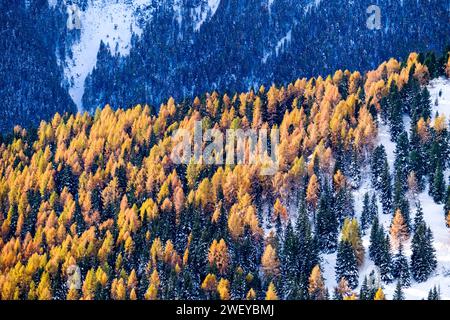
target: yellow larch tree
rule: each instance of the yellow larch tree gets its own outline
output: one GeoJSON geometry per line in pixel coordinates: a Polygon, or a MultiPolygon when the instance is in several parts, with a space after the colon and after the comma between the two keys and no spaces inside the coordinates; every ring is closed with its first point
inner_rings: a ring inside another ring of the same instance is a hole
{"type": "Polygon", "coordinates": [[[230,291],[229,293],[230,288],[230,284],[228,280],[223,278],[219,281],[217,288],[217,291],[221,300],[229,300],[230,298],[230,291]]]}
{"type": "Polygon", "coordinates": [[[385,297],[384,293],[381,287],[376,291],[376,293],[374,299],[375,300],[386,300],[385,297]]]}
{"type": "Polygon", "coordinates": [[[408,228],[406,224],[403,216],[400,210],[401,209],[397,209],[394,216],[390,229],[390,234],[393,241],[394,248],[398,248],[400,244],[407,240],[409,236],[408,228]]]}
{"type": "Polygon", "coordinates": [[[275,286],[272,281],[270,283],[267,290],[265,300],[277,300],[279,299],[277,293],[275,286]]]}
{"type": "Polygon", "coordinates": [[[271,278],[276,276],[278,275],[280,271],[279,266],[280,268],[280,263],[276,251],[272,246],[271,244],[268,244],[265,249],[261,260],[262,268],[264,273],[267,278],[271,278]]]}
{"type": "Polygon", "coordinates": [[[210,247],[208,255],[208,261],[210,265],[215,267],[220,274],[225,274],[227,270],[229,262],[229,255],[227,246],[223,238],[220,241],[214,240],[210,247]]]}
{"type": "Polygon", "coordinates": [[[326,290],[323,277],[320,269],[319,265],[316,265],[312,270],[311,274],[309,278],[308,292],[311,299],[316,300],[325,300],[326,298],[326,290]]]}
{"type": "Polygon", "coordinates": [[[317,177],[314,173],[310,179],[307,187],[306,194],[306,200],[310,206],[314,209],[318,206],[317,205],[319,197],[319,185],[317,177]]]}

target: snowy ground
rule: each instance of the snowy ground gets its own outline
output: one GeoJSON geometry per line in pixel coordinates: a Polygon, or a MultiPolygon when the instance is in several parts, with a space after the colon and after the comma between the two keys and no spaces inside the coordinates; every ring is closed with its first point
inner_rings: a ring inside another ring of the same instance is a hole
{"type": "MultiPolygon", "coordinates": [[[[427,298],[428,292],[434,286],[440,287],[442,299],[450,299],[450,230],[445,226],[443,209],[443,205],[436,204],[428,194],[427,190],[418,195],[424,212],[424,218],[428,226],[430,226],[434,236],[434,243],[438,264],[436,272],[428,281],[421,283],[417,283],[412,280],[411,287],[403,289],[407,299],[420,299],[427,298]]],[[[441,78],[432,81],[428,87],[431,95],[433,110],[433,117],[437,110],[440,114],[450,115],[450,80],[441,78]]],[[[332,254],[324,255],[322,265],[327,286],[331,293],[336,284],[334,268],[336,263],[336,253],[332,254]]],[[[361,215],[364,193],[373,191],[370,182],[369,167],[362,172],[363,178],[362,187],[354,192],[355,204],[355,208],[358,217],[361,215]]],[[[390,135],[386,126],[380,124],[378,139],[379,144],[383,144],[387,152],[388,160],[391,170],[393,168],[395,145],[390,139],[390,135]]],[[[369,238],[369,232],[362,238],[366,251],[365,261],[359,271],[360,277],[359,283],[362,284],[365,275],[369,275],[372,270],[376,270],[376,268],[368,256],[369,238]]],[[[384,226],[387,232],[391,223],[392,215],[381,213],[381,204],[379,204],[379,215],[380,221],[384,226]]],[[[387,285],[383,284],[383,290],[387,299],[392,299],[396,283],[387,285]]],[[[411,238],[404,246],[404,253],[409,259],[411,254],[410,245],[411,238]]],[[[414,202],[410,200],[411,210],[411,218],[413,221],[415,212],[414,202]]],[[[405,128],[409,129],[409,119],[405,116],[405,128]]],[[[446,171],[446,182],[448,180],[449,170],[446,171]]],[[[355,291],[359,292],[359,288],[355,291]]]]}
{"type": "Polygon", "coordinates": [[[198,7],[193,9],[191,15],[195,23],[194,30],[198,31],[203,23],[207,20],[208,17],[212,17],[215,13],[217,10],[220,3],[220,0],[208,0],[207,3],[207,7],[206,9],[201,7],[201,6],[198,7]]]}

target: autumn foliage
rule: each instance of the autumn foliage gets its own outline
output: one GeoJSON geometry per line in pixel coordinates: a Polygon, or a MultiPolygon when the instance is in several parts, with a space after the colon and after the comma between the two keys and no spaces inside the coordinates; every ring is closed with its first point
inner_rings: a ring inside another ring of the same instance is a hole
{"type": "MultiPolygon", "coordinates": [[[[290,219],[289,205],[298,199],[300,191],[305,193],[307,206],[314,211],[318,208],[321,191],[321,179],[331,179],[336,190],[348,187],[345,172],[334,172],[338,149],[357,153],[360,161],[367,161],[376,142],[377,126],[374,117],[381,107],[380,100],[387,95],[390,83],[395,81],[400,88],[407,83],[410,69],[415,65],[414,77],[425,83],[430,76],[413,53],[404,65],[392,59],[365,75],[340,70],[333,76],[297,80],[286,86],[265,88],[232,95],[213,92],[189,102],[176,102],[171,98],[155,114],[149,106],[138,105],[128,110],[114,110],[107,105],[93,114],[57,115],[49,122],[42,122],[37,130],[26,130],[18,126],[0,146],[0,299],[167,299],[200,297],[218,298],[279,299],[275,281],[280,274],[280,248],[273,242],[266,241],[264,222],[287,224],[290,219]],[[172,162],[170,155],[175,144],[171,133],[179,127],[193,132],[195,120],[202,120],[206,126],[225,132],[230,127],[245,129],[280,128],[280,144],[278,149],[279,169],[273,176],[260,175],[263,163],[207,166],[201,163],[178,165],[172,162]],[[79,289],[67,286],[67,271],[74,266],[80,266],[79,289]],[[239,266],[243,270],[241,276],[234,275],[239,266]]],[[[360,242],[358,226],[350,220],[344,232],[361,264],[364,254],[360,242]]],[[[323,280],[318,267],[311,271],[310,290],[318,299],[324,296],[323,280]]],[[[391,235],[399,239],[404,238],[400,216],[396,215],[391,235]]],[[[421,139],[429,139],[426,130],[418,128],[421,139]]]]}

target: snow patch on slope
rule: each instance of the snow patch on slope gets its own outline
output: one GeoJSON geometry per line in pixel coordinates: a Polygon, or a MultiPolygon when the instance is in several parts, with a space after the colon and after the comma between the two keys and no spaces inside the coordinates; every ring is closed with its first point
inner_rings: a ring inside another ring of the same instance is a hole
{"type": "Polygon", "coordinates": [[[207,19],[212,17],[215,14],[220,3],[220,0],[208,0],[207,3],[207,7],[205,8],[201,5],[193,9],[192,13],[192,17],[195,23],[194,28],[195,31],[198,31],[203,24],[207,19]]]}
{"type": "Polygon", "coordinates": [[[290,44],[292,39],[292,29],[287,32],[285,36],[284,36],[279,40],[278,41],[274,49],[275,50],[270,50],[266,52],[265,53],[262,59],[262,63],[266,63],[269,57],[272,56],[273,52],[275,52],[275,56],[277,57],[284,50],[286,46],[290,44]]]}
{"type": "Polygon", "coordinates": [[[278,56],[281,51],[286,48],[286,46],[290,44],[291,43],[292,35],[292,30],[289,30],[285,36],[279,40],[275,48],[276,56],[278,56]]]}
{"type": "Polygon", "coordinates": [[[136,10],[148,4],[150,0],[140,0],[131,2],[126,0],[117,0],[116,2],[98,1],[91,1],[85,11],[79,11],[79,19],[81,26],[81,33],[80,38],[71,48],[73,54],[72,59],[67,59],[65,67],[65,76],[69,80],[70,86],[69,93],[80,111],[82,111],[82,98],[84,91],[84,85],[87,75],[92,71],[96,64],[99,47],[101,41],[110,46],[112,52],[124,55],[128,55],[130,49],[131,39],[133,33],[140,35],[142,31],[137,22],[136,10]]]}
{"type": "Polygon", "coordinates": [[[431,81],[428,87],[433,107],[433,117],[436,110],[441,115],[445,115],[447,120],[450,118],[450,80],[442,77],[441,78],[435,79],[431,81]]]}
{"type": "Polygon", "coordinates": [[[313,6],[317,7],[322,1],[323,0],[316,0],[312,1],[308,4],[305,6],[304,10],[305,14],[309,12],[313,7],[313,6]]]}

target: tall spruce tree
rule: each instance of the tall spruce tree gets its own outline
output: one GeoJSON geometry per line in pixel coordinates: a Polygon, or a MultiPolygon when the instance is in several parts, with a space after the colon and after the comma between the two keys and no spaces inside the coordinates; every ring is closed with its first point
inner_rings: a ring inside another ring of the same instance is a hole
{"type": "Polygon", "coordinates": [[[354,189],[356,189],[360,187],[362,178],[361,177],[361,162],[359,158],[359,153],[353,145],[352,151],[351,160],[348,171],[349,182],[350,186],[354,189]]]}
{"type": "Polygon", "coordinates": [[[441,203],[444,201],[445,197],[445,182],[442,167],[440,163],[437,164],[434,175],[431,188],[431,194],[433,198],[436,203],[441,203]]]}
{"type": "Polygon", "coordinates": [[[380,228],[378,216],[375,216],[372,224],[370,236],[369,255],[369,256],[375,263],[377,265],[379,261],[380,252],[380,248],[382,243],[382,241],[380,233],[380,228]]]}
{"type": "Polygon", "coordinates": [[[435,286],[429,291],[428,296],[428,300],[440,300],[440,287],[439,289],[435,286]]]}
{"type": "Polygon", "coordinates": [[[383,214],[388,214],[393,212],[392,201],[392,191],[391,176],[389,170],[389,165],[387,161],[387,159],[385,159],[381,175],[380,197],[383,209],[383,214]]]}
{"type": "Polygon", "coordinates": [[[378,289],[380,285],[377,280],[375,276],[375,271],[374,273],[373,269],[369,275],[369,277],[365,276],[362,284],[360,290],[360,300],[373,300],[378,289]]]}
{"type": "Polygon", "coordinates": [[[351,190],[346,187],[343,187],[335,193],[333,200],[333,206],[331,207],[334,212],[334,216],[338,219],[340,226],[346,217],[354,217],[354,199],[351,190]]]}
{"type": "Polygon", "coordinates": [[[447,215],[449,214],[450,210],[450,175],[449,178],[449,183],[447,187],[444,203],[444,214],[447,215]]]}
{"type": "MultiPolygon", "coordinates": [[[[387,233],[382,244],[380,255],[380,259],[378,267],[379,267],[381,280],[385,282],[386,283],[388,283],[392,282],[393,278],[392,273],[392,259],[391,248],[389,236],[387,233]]],[[[381,227],[381,231],[384,236],[384,229],[382,228],[381,227]]]]}
{"type": "Polygon", "coordinates": [[[370,209],[370,218],[372,222],[374,218],[374,217],[378,216],[378,207],[377,198],[375,193],[373,193],[371,198],[370,209]]]}
{"type": "Polygon", "coordinates": [[[393,300],[397,300],[397,301],[406,299],[405,298],[404,293],[403,293],[401,281],[399,280],[397,283],[395,291],[394,290],[393,300]]]}
{"type": "Polygon", "coordinates": [[[398,136],[395,152],[394,170],[396,179],[398,179],[402,184],[403,190],[406,191],[407,187],[407,180],[409,169],[409,156],[408,158],[410,146],[409,145],[408,134],[404,131],[398,136]]]}
{"type": "Polygon", "coordinates": [[[339,282],[343,278],[347,279],[348,284],[351,289],[355,289],[358,285],[358,270],[356,257],[353,249],[351,245],[348,241],[340,241],[337,253],[337,259],[335,268],[336,276],[336,281],[339,282]]]}
{"type": "Polygon", "coordinates": [[[311,226],[307,215],[306,206],[300,206],[299,215],[296,223],[295,234],[297,246],[297,250],[294,254],[297,271],[293,273],[296,275],[296,286],[292,293],[295,299],[306,299],[308,294],[308,280],[312,270],[319,262],[318,247],[316,240],[313,236],[311,230],[311,226]]]}
{"type": "Polygon", "coordinates": [[[339,222],[337,217],[329,202],[331,198],[330,197],[329,191],[322,192],[320,197],[318,210],[317,212],[315,234],[319,247],[322,252],[328,253],[335,252],[337,245],[339,222]]]}
{"type": "Polygon", "coordinates": [[[371,225],[372,221],[371,211],[370,202],[369,193],[366,192],[364,196],[363,205],[361,216],[361,228],[364,235],[366,229],[371,225]]]}
{"type": "Polygon", "coordinates": [[[385,282],[389,283],[392,279],[392,256],[390,250],[390,245],[389,236],[385,232],[383,226],[379,224],[378,216],[376,216],[373,222],[370,236],[369,257],[373,260],[375,265],[380,268],[380,273],[381,279],[385,282]]]}
{"type": "Polygon", "coordinates": [[[382,186],[381,181],[383,169],[385,161],[387,161],[387,155],[385,149],[383,145],[378,145],[374,150],[371,160],[371,166],[372,184],[375,188],[376,190],[380,191],[382,186]]]}
{"type": "Polygon", "coordinates": [[[416,226],[416,231],[413,237],[412,242],[411,270],[411,273],[414,279],[418,282],[423,282],[427,280],[432,273],[437,267],[437,262],[435,254],[435,250],[433,246],[433,238],[431,230],[427,227],[425,223],[422,223],[416,226]]]}
{"type": "Polygon", "coordinates": [[[420,225],[424,223],[423,210],[420,202],[418,201],[416,204],[416,213],[414,219],[414,232],[416,232],[416,231],[420,225]]]}
{"type": "Polygon", "coordinates": [[[291,288],[293,288],[296,282],[298,269],[297,270],[296,259],[298,252],[298,243],[297,238],[292,227],[291,223],[287,223],[284,240],[282,244],[282,249],[279,256],[280,260],[281,277],[285,280],[282,283],[282,287],[278,291],[279,296],[284,298],[289,295],[291,295],[291,288]]]}
{"type": "Polygon", "coordinates": [[[410,170],[414,172],[417,182],[418,191],[423,191],[425,185],[424,177],[426,173],[426,165],[424,148],[421,141],[420,137],[417,131],[417,121],[412,121],[410,132],[410,143],[409,162],[410,170]]]}
{"type": "Polygon", "coordinates": [[[402,115],[403,117],[403,109],[401,101],[397,84],[393,81],[391,84],[389,93],[386,99],[387,107],[387,118],[391,134],[392,141],[396,141],[403,130],[404,129],[402,115]]]}
{"type": "Polygon", "coordinates": [[[393,261],[392,274],[394,278],[398,280],[402,287],[409,287],[410,285],[410,274],[408,262],[407,258],[404,256],[403,251],[403,246],[401,242],[399,248],[399,249],[396,255],[394,256],[393,261]]]}

